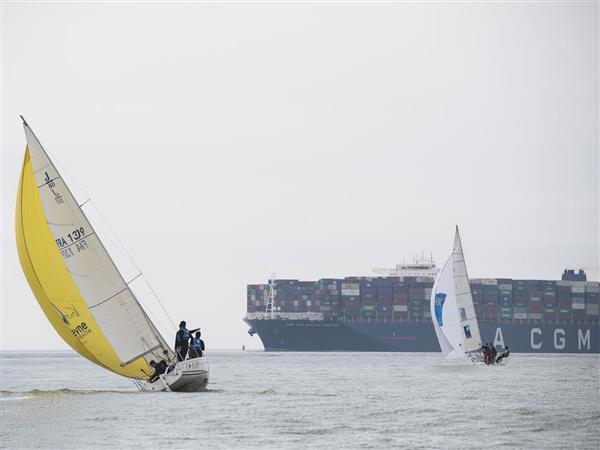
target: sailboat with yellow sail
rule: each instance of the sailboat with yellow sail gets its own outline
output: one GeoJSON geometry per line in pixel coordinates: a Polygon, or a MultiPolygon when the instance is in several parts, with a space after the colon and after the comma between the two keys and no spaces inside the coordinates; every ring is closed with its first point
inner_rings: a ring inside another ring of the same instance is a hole
{"type": "Polygon", "coordinates": [[[44,314],[64,341],[79,354],[103,368],[133,380],[140,390],[200,391],[206,388],[209,376],[207,357],[177,361],[174,353],[151,320],[125,279],[82,208],[27,122],[22,118],[27,143],[18,190],[16,213],[16,228],[17,246],[20,262],[28,282],[44,314]],[[149,380],[154,371],[150,366],[151,361],[159,362],[165,360],[169,369],[151,384],[149,380]]]}

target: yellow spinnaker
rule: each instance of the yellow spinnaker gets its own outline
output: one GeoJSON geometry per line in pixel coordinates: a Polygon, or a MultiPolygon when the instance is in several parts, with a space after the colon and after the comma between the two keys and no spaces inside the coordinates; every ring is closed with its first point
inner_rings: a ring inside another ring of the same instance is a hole
{"type": "Polygon", "coordinates": [[[65,342],[81,355],[104,368],[126,377],[144,379],[152,372],[145,359],[141,358],[123,367],[120,360],[112,348],[98,324],[94,319],[67,269],[56,243],[48,226],[32,167],[29,150],[26,148],[17,197],[16,216],[16,228],[17,246],[20,262],[28,282],[41,308],[52,325],[65,342]]]}

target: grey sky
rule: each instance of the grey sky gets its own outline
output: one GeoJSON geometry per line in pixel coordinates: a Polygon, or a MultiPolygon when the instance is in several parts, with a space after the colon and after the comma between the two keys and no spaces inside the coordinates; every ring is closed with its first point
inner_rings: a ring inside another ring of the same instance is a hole
{"type": "Polygon", "coordinates": [[[202,327],[208,346],[221,348],[260,347],[258,337],[250,338],[242,321],[246,302],[246,284],[264,282],[274,268],[280,277],[307,279],[369,274],[373,267],[390,266],[424,249],[441,264],[451,250],[454,224],[460,225],[470,276],[557,279],[566,265],[588,267],[589,278],[598,280],[599,179],[598,136],[598,3],[481,3],[221,4],[66,4],[3,3],[2,13],[2,349],[65,347],[44,317],[22,274],[15,249],[14,206],[25,141],[18,114],[24,114],[46,148],[85,188],[147,276],[175,321],[202,327]]]}

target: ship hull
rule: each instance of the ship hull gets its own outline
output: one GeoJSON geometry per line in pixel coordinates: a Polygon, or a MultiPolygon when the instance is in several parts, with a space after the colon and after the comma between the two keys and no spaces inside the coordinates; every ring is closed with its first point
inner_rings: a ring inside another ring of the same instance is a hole
{"type": "MultiPolygon", "coordinates": [[[[387,323],[349,323],[327,320],[320,321],[265,319],[245,321],[258,335],[267,351],[364,351],[387,352],[440,352],[432,323],[391,322],[387,323]]],[[[492,342],[498,347],[506,345],[515,353],[600,353],[600,329],[597,325],[492,323],[479,323],[483,342],[492,342]]]]}

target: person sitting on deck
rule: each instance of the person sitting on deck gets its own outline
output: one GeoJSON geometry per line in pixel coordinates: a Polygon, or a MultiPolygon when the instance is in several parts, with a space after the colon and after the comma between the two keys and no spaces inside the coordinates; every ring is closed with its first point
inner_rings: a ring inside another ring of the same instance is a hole
{"type": "Polygon", "coordinates": [[[162,359],[161,362],[157,363],[153,360],[148,364],[155,370],[153,374],[149,380],[150,383],[154,383],[159,377],[161,374],[165,373],[167,366],[166,362],[162,359]]]}
{"type": "Polygon", "coordinates": [[[191,330],[191,331],[186,328],[186,321],[181,321],[179,325],[179,330],[177,331],[175,345],[175,350],[177,354],[178,361],[182,361],[186,358],[188,351],[189,341],[192,333],[198,331],[199,328],[191,330]]]}
{"type": "Polygon", "coordinates": [[[200,337],[202,332],[198,331],[195,335],[195,337],[191,338],[189,354],[190,359],[202,357],[203,353],[202,352],[205,348],[204,341],[200,337]]]}

